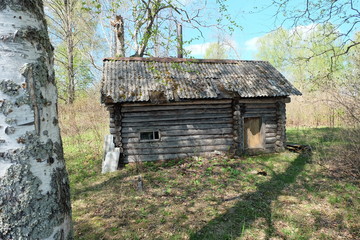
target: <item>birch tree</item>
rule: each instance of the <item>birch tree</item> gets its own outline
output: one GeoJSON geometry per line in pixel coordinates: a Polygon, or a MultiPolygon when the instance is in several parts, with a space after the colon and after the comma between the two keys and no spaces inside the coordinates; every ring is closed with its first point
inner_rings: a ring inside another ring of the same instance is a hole
{"type": "Polygon", "coordinates": [[[65,166],[57,115],[57,98],[53,67],[53,49],[49,41],[43,9],[43,1],[35,0],[5,0],[0,2],[0,67],[1,71],[0,80],[0,220],[0,239],[72,239],[71,216],[71,210],[68,178],[65,166]]]}
{"type": "Polygon", "coordinates": [[[92,75],[90,69],[93,69],[92,64],[94,62],[92,54],[99,45],[95,36],[96,28],[96,22],[90,12],[82,10],[82,1],[78,0],[47,0],[45,3],[49,10],[47,16],[49,23],[50,36],[55,48],[55,52],[56,72],[59,73],[56,80],[60,91],[58,96],[67,103],[72,104],[75,100],[77,90],[81,89],[81,85],[86,84],[89,80],[88,75],[92,75]]]}

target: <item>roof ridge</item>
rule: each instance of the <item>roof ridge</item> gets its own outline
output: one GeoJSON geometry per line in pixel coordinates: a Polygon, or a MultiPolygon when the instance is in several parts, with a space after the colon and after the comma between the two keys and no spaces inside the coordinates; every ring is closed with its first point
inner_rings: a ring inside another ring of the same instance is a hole
{"type": "Polygon", "coordinates": [[[204,59],[186,58],[161,57],[146,57],[148,58],[140,57],[107,57],[109,58],[104,58],[103,61],[135,61],[150,62],[154,61],[155,62],[182,62],[203,63],[233,63],[233,64],[241,62],[262,62],[266,63],[269,61],[255,60],[243,60],[223,59],[204,59]]]}

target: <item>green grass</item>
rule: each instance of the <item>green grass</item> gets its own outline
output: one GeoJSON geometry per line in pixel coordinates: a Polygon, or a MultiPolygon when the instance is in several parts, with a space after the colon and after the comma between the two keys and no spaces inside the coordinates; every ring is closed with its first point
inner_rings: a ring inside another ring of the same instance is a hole
{"type": "Polygon", "coordinates": [[[360,239],[360,202],[359,185],[345,178],[334,178],[322,163],[328,155],[327,151],[344,143],[341,137],[341,129],[319,128],[321,129],[290,129],[287,133],[288,141],[310,145],[313,150],[312,154],[299,154],[287,152],[239,158],[222,157],[206,158],[200,157],[156,163],[152,162],[143,164],[129,165],[114,173],[101,175],[102,141],[95,133],[89,130],[74,137],[68,136],[63,138],[66,162],[69,173],[71,185],[75,239],[263,239],[360,239]],[[140,174],[144,182],[144,191],[137,191],[137,178],[140,174]],[[265,171],[267,176],[259,175],[258,171],[265,171]]]}

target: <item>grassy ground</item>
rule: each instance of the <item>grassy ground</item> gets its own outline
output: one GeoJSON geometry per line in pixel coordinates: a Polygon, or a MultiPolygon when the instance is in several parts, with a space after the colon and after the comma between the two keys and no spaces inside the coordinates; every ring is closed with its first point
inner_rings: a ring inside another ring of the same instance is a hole
{"type": "Polygon", "coordinates": [[[253,157],[232,158],[221,156],[210,158],[193,158],[166,162],[129,165],[117,172],[104,175],[100,175],[102,139],[98,137],[106,127],[101,130],[87,129],[80,135],[63,137],[67,167],[70,175],[75,235],[75,239],[360,239],[360,198],[358,182],[352,179],[335,177],[327,167],[318,160],[327,157],[327,150],[344,143],[338,137],[340,129],[292,129],[288,131],[288,139],[293,142],[310,144],[313,148],[312,154],[299,154],[287,152],[253,157]],[[140,175],[143,181],[143,190],[139,192],[138,181],[140,175]]]}

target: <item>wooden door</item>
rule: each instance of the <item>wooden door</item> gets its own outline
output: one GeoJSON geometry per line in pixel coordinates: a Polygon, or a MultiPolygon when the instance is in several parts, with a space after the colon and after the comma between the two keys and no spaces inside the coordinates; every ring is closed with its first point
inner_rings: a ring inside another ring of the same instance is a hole
{"type": "Polygon", "coordinates": [[[262,122],[260,117],[254,117],[250,118],[245,118],[244,121],[244,134],[245,148],[251,149],[252,148],[263,148],[263,135],[261,129],[262,122]]]}

